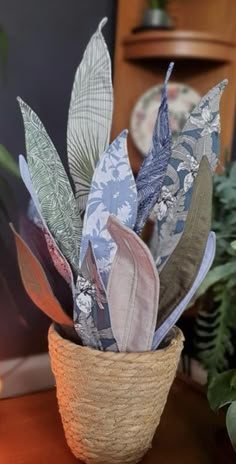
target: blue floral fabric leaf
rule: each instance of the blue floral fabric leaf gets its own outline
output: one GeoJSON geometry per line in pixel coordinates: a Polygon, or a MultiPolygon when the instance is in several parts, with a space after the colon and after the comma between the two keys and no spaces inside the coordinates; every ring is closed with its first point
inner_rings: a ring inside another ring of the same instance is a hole
{"type": "Polygon", "coordinates": [[[110,269],[116,250],[116,246],[107,229],[107,221],[110,214],[114,215],[126,226],[132,229],[135,225],[137,213],[137,193],[135,181],[132,173],[129,161],[127,147],[127,137],[128,131],[126,130],[121,133],[102,155],[99,161],[94,174],[88,199],[84,221],[80,255],[80,263],[82,263],[88,246],[88,242],[91,241],[94,251],[98,268],[105,286],[106,286],[110,269]]]}
{"type": "Polygon", "coordinates": [[[143,162],[137,177],[136,181],[138,197],[138,207],[136,224],[134,229],[136,233],[140,234],[148,218],[148,217],[158,198],[161,190],[170,156],[171,156],[171,135],[169,123],[167,92],[167,84],[171,74],[174,64],[175,63],[170,63],[166,76],[162,92],[162,99],[158,114],[154,128],[152,142],[151,146],[147,155],[143,162]]]}
{"type": "Polygon", "coordinates": [[[197,175],[201,159],[205,156],[207,157],[213,173],[218,160],[219,152],[219,144],[220,122],[219,109],[220,99],[224,89],[227,84],[227,80],[224,80],[208,92],[200,101],[190,115],[182,131],[173,147],[162,189],[158,200],[151,214],[152,219],[156,222],[155,233],[150,246],[153,251],[155,245],[156,254],[155,258],[158,269],[161,270],[163,266],[177,245],[180,239],[184,229],[189,207],[191,202],[194,181],[197,175]]]}
{"type": "MultiPolygon", "coordinates": [[[[90,288],[89,292],[90,292],[91,299],[88,298],[88,291],[87,291],[86,302],[91,304],[91,316],[97,331],[97,336],[99,339],[101,346],[104,351],[108,350],[119,351],[112,331],[107,296],[98,270],[96,261],[92,247],[92,244],[89,242],[86,254],[81,267],[81,272],[83,277],[87,283],[87,290],[90,288]]],[[[77,300],[77,308],[81,309],[79,304],[78,297],[77,300]]],[[[77,282],[81,284],[81,279],[77,282]]],[[[78,310],[76,310],[76,318],[77,316],[78,310]]],[[[81,298],[85,299],[84,294],[81,298]]]]}

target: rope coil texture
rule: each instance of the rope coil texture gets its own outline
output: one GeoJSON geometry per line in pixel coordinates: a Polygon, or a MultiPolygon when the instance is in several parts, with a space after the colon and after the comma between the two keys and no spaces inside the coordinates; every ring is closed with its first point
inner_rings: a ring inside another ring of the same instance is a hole
{"type": "Polygon", "coordinates": [[[170,388],[175,376],[183,344],[183,335],[179,329],[175,329],[175,337],[167,348],[151,352],[135,353],[124,353],[104,352],[76,345],[60,336],[52,324],[49,330],[49,349],[52,368],[56,381],[58,405],[67,442],[71,450],[76,457],[88,464],[134,464],[140,461],[151,445],[153,437],[165,405],[170,388]]]}

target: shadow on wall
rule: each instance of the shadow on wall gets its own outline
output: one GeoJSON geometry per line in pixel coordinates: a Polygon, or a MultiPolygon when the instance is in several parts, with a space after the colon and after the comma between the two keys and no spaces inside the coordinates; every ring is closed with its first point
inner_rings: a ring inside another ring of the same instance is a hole
{"type": "MultiPolygon", "coordinates": [[[[8,2],[0,2],[1,8],[0,22],[5,30],[8,40],[9,51],[6,82],[0,84],[0,142],[17,158],[20,153],[25,154],[23,125],[16,100],[18,94],[33,108],[42,120],[64,162],[66,158],[66,131],[70,94],[75,72],[87,43],[102,17],[108,16],[109,21],[103,31],[111,54],[113,53],[115,22],[115,2],[108,0],[86,0],[86,2],[75,0],[68,2],[64,0],[43,0],[36,2],[29,0],[8,0],[8,2]]],[[[15,257],[14,246],[9,230],[5,227],[4,232],[8,245],[0,254],[0,270],[7,278],[10,292],[0,279],[0,359],[24,356],[46,350],[47,346],[47,328],[50,322],[42,313],[32,305],[22,286],[15,257]]],[[[11,181],[18,203],[19,210],[25,211],[29,198],[21,181],[11,181]]],[[[12,211],[12,221],[16,219],[16,211],[12,211]]]]}

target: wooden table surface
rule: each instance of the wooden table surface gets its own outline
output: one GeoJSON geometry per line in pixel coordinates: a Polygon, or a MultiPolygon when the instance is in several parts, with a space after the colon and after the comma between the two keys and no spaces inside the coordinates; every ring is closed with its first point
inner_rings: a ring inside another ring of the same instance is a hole
{"type": "MultiPolygon", "coordinates": [[[[223,448],[222,436],[224,436],[224,418],[211,412],[204,394],[197,388],[178,378],[172,387],[162,419],[153,442],[153,447],[141,463],[146,464],[230,464],[236,463],[236,459],[227,441],[226,452],[223,448]]],[[[17,398],[0,400],[0,464],[80,464],[78,460],[74,458],[66,444],[56,402],[55,390],[38,393],[17,398]]]]}

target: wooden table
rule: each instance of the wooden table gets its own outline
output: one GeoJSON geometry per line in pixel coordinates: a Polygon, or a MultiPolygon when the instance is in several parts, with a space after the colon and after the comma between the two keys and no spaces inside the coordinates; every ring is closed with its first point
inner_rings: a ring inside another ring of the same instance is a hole
{"type": "MultiPolygon", "coordinates": [[[[184,380],[177,378],[173,386],[162,419],[153,443],[153,448],[143,460],[143,464],[210,464],[235,463],[236,459],[228,442],[225,451],[222,439],[224,432],[224,418],[220,415],[216,415],[210,411],[204,393],[184,380]]],[[[43,392],[12,399],[0,400],[0,464],[80,464],[78,460],[74,458],[66,444],[56,402],[55,390],[43,392]]]]}

